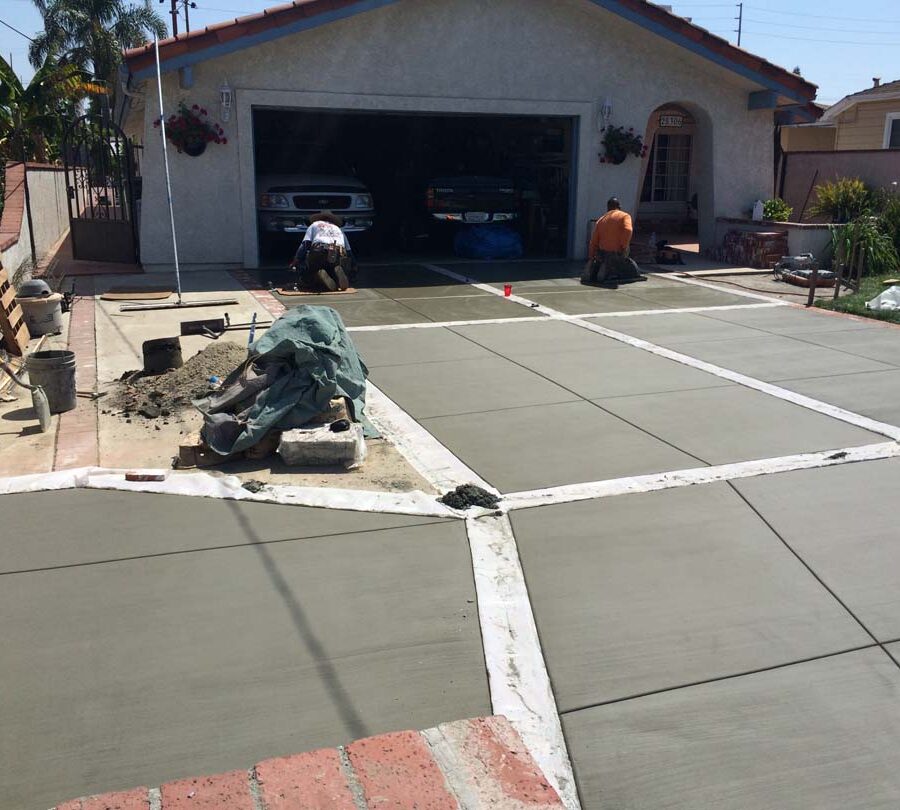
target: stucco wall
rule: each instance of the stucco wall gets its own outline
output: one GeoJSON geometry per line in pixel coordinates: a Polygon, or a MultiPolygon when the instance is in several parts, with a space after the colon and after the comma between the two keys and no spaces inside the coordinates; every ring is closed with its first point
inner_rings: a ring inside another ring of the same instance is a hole
{"type": "MultiPolygon", "coordinates": [[[[67,232],[69,225],[64,171],[59,167],[29,164],[27,173],[36,253],[39,261],[44,258],[50,249],[67,232]]],[[[0,263],[13,275],[26,262],[31,261],[31,249],[27,219],[22,168],[21,164],[11,164],[7,167],[6,204],[3,216],[3,232],[0,236],[0,263]]]]}
{"type": "MultiPolygon", "coordinates": [[[[641,161],[631,158],[619,166],[599,164],[600,138],[596,121],[605,96],[613,101],[612,123],[644,130],[654,109],[669,102],[684,105],[698,120],[698,182],[702,214],[736,215],[758,198],[770,197],[772,181],[772,111],[747,111],[747,95],[755,85],[582,0],[403,0],[390,6],[193,66],[194,88],[181,90],[175,72],[163,77],[164,98],[170,110],[182,98],[218,113],[218,89],[225,78],[236,91],[236,105],[227,128],[228,145],[211,145],[199,159],[170,153],[181,261],[187,265],[256,265],[256,242],[251,110],[254,105],[339,109],[560,115],[576,117],[579,148],[573,247],[580,258],[583,228],[613,193],[636,209],[641,161]]],[[[142,258],[148,268],[172,262],[159,132],[151,127],[158,110],[155,81],[145,82],[146,97],[142,258]]],[[[702,240],[711,245],[715,237],[714,218],[706,215],[702,240]]]]}

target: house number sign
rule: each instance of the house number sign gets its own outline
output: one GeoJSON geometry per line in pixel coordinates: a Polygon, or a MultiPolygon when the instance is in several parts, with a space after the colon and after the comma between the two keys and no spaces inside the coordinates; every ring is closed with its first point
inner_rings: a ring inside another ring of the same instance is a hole
{"type": "Polygon", "coordinates": [[[680,128],[684,125],[684,116],[675,114],[661,114],[659,118],[659,127],[680,128]]]}

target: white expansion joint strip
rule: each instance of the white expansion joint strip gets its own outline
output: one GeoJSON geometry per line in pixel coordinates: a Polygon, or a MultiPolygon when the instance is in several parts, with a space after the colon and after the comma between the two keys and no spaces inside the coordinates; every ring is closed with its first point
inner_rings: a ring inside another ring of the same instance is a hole
{"type": "MultiPolygon", "coordinates": [[[[881,422],[813,398],[782,388],[778,386],[663,347],[645,340],[628,335],[588,321],[583,320],[583,316],[571,316],[548,307],[538,306],[537,311],[554,319],[564,321],[620,342],[758,391],[763,393],[897,441],[900,440],[900,427],[881,422]]],[[[466,277],[436,265],[423,265],[429,269],[440,274],[465,281],[466,277]]],[[[503,296],[503,291],[486,284],[475,284],[478,288],[487,290],[496,295],[503,296]]],[[[524,306],[537,306],[526,298],[512,296],[507,298],[524,306]]],[[[678,279],[686,283],[703,283],[690,280],[678,279]]],[[[747,295],[772,301],[764,296],[747,295]]]]}
{"type": "Polygon", "coordinates": [[[515,539],[508,516],[504,515],[467,519],[466,523],[474,571],[480,623],[492,705],[494,714],[506,716],[518,731],[534,759],[569,810],[580,809],[573,772],[540,643],[515,539]]]}
{"type": "Polygon", "coordinates": [[[506,494],[499,508],[507,511],[669,489],[736,480],[780,473],[900,457],[900,445],[894,441],[863,446],[742,462],[575,484],[506,494]]]}

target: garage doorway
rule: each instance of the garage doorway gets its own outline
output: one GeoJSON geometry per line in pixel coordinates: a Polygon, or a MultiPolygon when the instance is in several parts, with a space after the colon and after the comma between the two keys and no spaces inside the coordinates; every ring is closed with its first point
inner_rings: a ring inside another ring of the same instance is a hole
{"type": "Polygon", "coordinates": [[[569,250],[575,129],[572,118],[533,116],[459,115],[341,112],[303,109],[253,108],[257,217],[261,266],[283,266],[302,237],[311,209],[324,208],[342,212],[351,244],[369,261],[452,257],[455,235],[473,222],[441,221],[434,213],[434,189],[453,185],[461,178],[468,178],[466,187],[475,216],[500,208],[495,195],[503,193],[514,216],[491,226],[513,229],[519,236],[526,258],[565,257],[569,250]]]}

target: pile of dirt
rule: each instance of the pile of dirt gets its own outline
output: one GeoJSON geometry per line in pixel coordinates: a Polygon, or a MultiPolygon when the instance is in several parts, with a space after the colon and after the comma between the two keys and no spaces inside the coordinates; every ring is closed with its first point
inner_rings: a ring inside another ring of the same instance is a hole
{"type": "Polygon", "coordinates": [[[112,403],[121,417],[128,419],[138,416],[148,419],[165,418],[180,410],[191,407],[191,401],[205,396],[211,389],[210,378],[214,376],[223,379],[247,359],[247,348],[233,342],[219,341],[209,345],[186,362],[182,367],[157,376],[124,375],[112,403]]]}
{"type": "Polygon", "coordinates": [[[447,493],[438,500],[448,507],[459,510],[464,510],[472,506],[476,506],[488,509],[495,509],[499,502],[499,497],[473,484],[460,485],[454,490],[447,493]]]}

